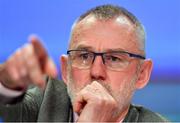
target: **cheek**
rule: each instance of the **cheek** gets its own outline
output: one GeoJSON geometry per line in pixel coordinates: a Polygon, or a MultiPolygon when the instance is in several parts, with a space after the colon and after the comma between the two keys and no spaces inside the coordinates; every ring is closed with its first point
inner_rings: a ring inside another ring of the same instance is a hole
{"type": "Polygon", "coordinates": [[[90,72],[87,70],[81,70],[76,68],[72,68],[72,77],[75,84],[75,87],[80,88],[81,88],[90,83],[90,72]]]}
{"type": "Polygon", "coordinates": [[[112,90],[113,89],[114,90],[118,90],[118,89],[126,87],[126,85],[130,83],[134,77],[134,75],[132,71],[130,72],[113,72],[109,73],[109,80],[108,81],[110,82],[112,90]]]}

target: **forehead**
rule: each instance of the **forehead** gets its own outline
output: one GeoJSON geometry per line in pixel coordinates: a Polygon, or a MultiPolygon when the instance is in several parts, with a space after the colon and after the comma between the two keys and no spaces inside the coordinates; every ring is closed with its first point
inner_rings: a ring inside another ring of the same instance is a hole
{"type": "Polygon", "coordinates": [[[75,49],[79,47],[88,47],[92,49],[93,50],[99,51],[103,51],[117,49],[123,49],[128,51],[137,52],[137,40],[138,40],[135,32],[133,24],[125,17],[124,16],[120,16],[113,19],[107,20],[103,20],[97,19],[93,16],[89,16],[87,17],[75,25],[75,26],[72,33],[70,48],[73,49],[75,49]]]}

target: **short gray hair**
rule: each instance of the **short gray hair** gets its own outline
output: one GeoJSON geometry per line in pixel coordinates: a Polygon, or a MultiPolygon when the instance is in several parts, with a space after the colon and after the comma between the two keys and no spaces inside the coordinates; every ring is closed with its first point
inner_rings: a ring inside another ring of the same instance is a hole
{"type": "Polygon", "coordinates": [[[143,52],[145,56],[145,44],[146,36],[144,28],[140,21],[131,13],[129,11],[122,7],[116,5],[106,4],[108,5],[103,5],[97,6],[87,11],[80,16],[73,25],[72,30],[74,26],[79,22],[88,16],[91,15],[95,16],[97,19],[108,20],[115,18],[119,16],[123,16],[127,18],[132,24],[135,28],[137,35],[139,39],[139,50],[143,51],[143,52]]]}

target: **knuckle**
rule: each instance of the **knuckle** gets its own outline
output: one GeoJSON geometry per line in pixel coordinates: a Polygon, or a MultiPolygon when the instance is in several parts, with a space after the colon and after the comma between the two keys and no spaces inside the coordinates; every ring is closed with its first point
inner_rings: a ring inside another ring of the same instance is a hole
{"type": "Polygon", "coordinates": [[[115,101],[111,101],[110,105],[114,107],[118,107],[118,105],[115,101]]]}
{"type": "Polygon", "coordinates": [[[100,106],[105,106],[106,105],[106,101],[103,99],[99,97],[98,96],[95,100],[97,105],[100,106]]]}
{"type": "Polygon", "coordinates": [[[108,107],[117,107],[117,105],[116,101],[108,98],[105,98],[104,101],[104,105],[108,107]]]}
{"type": "Polygon", "coordinates": [[[26,77],[27,75],[27,69],[26,71],[25,67],[22,66],[19,71],[20,71],[20,76],[22,77],[26,77]]]}
{"type": "Polygon", "coordinates": [[[30,58],[26,59],[26,64],[30,67],[34,67],[36,63],[35,59],[33,58],[30,58]]]}
{"type": "Polygon", "coordinates": [[[14,73],[10,72],[12,73],[11,76],[11,77],[14,82],[18,82],[20,79],[20,77],[17,72],[16,74],[14,73]]]}
{"type": "Polygon", "coordinates": [[[9,74],[10,75],[11,75],[14,80],[18,80],[19,78],[19,72],[18,67],[16,63],[9,63],[7,67],[7,71],[9,74]]]}

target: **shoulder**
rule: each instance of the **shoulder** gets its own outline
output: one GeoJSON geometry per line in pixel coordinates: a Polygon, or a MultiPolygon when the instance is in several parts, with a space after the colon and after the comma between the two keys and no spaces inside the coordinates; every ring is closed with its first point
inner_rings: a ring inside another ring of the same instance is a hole
{"type": "Polygon", "coordinates": [[[67,91],[67,87],[65,83],[61,80],[55,79],[48,77],[47,80],[47,85],[45,90],[45,94],[48,94],[56,96],[63,98],[69,98],[67,91]]]}
{"type": "Polygon", "coordinates": [[[138,105],[131,105],[129,109],[129,111],[127,115],[125,120],[135,122],[169,122],[166,118],[161,115],[146,108],[142,106],[138,105]]]}
{"type": "Polygon", "coordinates": [[[136,108],[139,113],[139,116],[138,121],[143,122],[167,122],[169,121],[158,113],[154,112],[153,112],[150,110],[142,106],[138,105],[131,105],[135,108],[136,108]]]}

